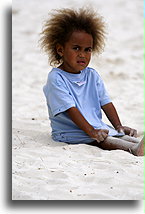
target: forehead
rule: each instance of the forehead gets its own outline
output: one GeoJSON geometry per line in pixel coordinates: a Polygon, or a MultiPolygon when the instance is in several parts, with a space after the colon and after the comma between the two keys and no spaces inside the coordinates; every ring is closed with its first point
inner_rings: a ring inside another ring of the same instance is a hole
{"type": "Polygon", "coordinates": [[[74,31],[71,35],[68,41],[69,44],[83,46],[88,47],[92,47],[93,45],[93,40],[92,35],[87,33],[83,31],[74,31]]]}

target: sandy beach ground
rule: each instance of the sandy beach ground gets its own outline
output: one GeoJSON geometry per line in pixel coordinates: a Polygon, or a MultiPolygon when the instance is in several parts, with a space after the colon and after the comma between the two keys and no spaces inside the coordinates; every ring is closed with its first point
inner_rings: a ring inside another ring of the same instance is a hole
{"type": "MultiPolygon", "coordinates": [[[[104,151],[98,148],[85,145],[68,145],[64,143],[54,142],[51,138],[51,132],[50,123],[48,117],[46,104],[42,89],[47,79],[47,75],[51,68],[48,64],[46,55],[41,52],[38,45],[39,35],[42,29],[42,25],[51,9],[66,7],[71,7],[75,8],[87,5],[97,8],[99,13],[103,16],[107,24],[107,33],[106,46],[103,54],[97,58],[96,55],[92,60],[90,65],[98,70],[105,82],[111,98],[117,109],[123,124],[134,128],[138,130],[138,137],[141,139],[143,135],[143,8],[143,0],[137,0],[130,1],[122,0],[107,0],[107,5],[105,0],[89,0],[85,1],[65,0],[55,0],[51,1],[45,0],[31,0],[26,2],[25,0],[13,0],[13,62],[12,85],[13,89],[12,102],[13,131],[12,132],[12,199],[15,200],[143,200],[143,157],[136,157],[126,152],[117,150],[113,151],[104,151]]],[[[107,118],[103,119],[108,123],[107,118]]]]}

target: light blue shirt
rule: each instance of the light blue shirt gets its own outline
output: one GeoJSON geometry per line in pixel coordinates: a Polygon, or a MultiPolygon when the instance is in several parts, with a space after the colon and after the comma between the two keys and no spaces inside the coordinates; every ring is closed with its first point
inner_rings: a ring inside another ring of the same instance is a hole
{"type": "Polygon", "coordinates": [[[52,70],[48,75],[48,79],[46,84],[43,88],[47,103],[50,121],[51,121],[52,133],[52,138],[56,141],[66,142],[71,143],[88,143],[94,141],[94,139],[92,139],[73,122],[69,117],[66,110],[72,107],[76,107],[90,124],[96,129],[109,129],[109,135],[112,136],[118,135],[117,131],[111,127],[105,124],[102,120],[101,106],[111,102],[111,101],[100,76],[97,71],[89,67],[87,67],[78,74],[74,74],[66,72],[58,68],[53,68],[52,70]]]}

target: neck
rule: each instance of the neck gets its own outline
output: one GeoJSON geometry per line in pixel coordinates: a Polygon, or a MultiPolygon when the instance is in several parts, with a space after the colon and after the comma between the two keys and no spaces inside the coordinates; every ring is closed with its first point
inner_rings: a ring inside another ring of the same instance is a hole
{"type": "Polygon", "coordinates": [[[74,74],[79,74],[81,72],[79,71],[74,71],[70,68],[69,67],[64,65],[65,64],[61,64],[58,68],[66,72],[74,74]]]}

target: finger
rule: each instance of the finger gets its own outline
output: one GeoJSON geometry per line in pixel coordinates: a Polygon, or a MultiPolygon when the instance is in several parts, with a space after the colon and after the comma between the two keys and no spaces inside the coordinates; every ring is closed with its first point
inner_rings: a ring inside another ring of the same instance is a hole
{"type": "Polygon", "coordinates": [[[133,129],[131,129],[129,135],[129,136],[133,136],[134,132],[133,129]]]}
{"type": "Polygon", "coordinates": [[[120,128],[116,130],[120,133],[124,133],[123,127],[122,129],[120,126],[120,128]]]}
{"type": "Polygon", "coordinates": [[[101,141],[99,136],[96,138],[94,138],[97,142],[98,143],[102,142],[101,141]]]}
{"type": "Polygon", "coordinates": [[[137,137],[137,130],[134,130],[134,135],[133,135],[136,139],[137,137]]]}
{"type": "Polygon", "coordinates": [[[128,136],[133,136],[134,130],[134,129],[127,127],[125,127],[125,134],[130,135],[128,136]]]}
{"type": "Polygon", "coordinates": [[[107,133],[102,130],[98,133],[99,140],[100,142],[105,140],[108,135],[107,133]]]}
{"type": "Polygon", "coordinates": [[[105,141],[106,137],[107,139],[108,134],[107,133],[103,131],[102,134],[102,135],[105,141]]]}
{"type": "Polygon", "coordinates": [[[96,132],[93,137],[93,139],[97,141],[99,144],[100,140],[99,131],[96,135],[96,132]]]}
{"type": "Polygon", "coordinates": [[[105,129],[100,130],[104,132],[107,134],[109,133],[109,130],[105,129]]]}
{"type": "Polygon", "coordinates": [[[99,133],[98,131],[98,138],[99,142],[103,141],[104,140],[103,133],[101,130],[99,133]]]}
{"type": "Polygon", "coordinates": [[[129,136],[137,137],[137,131],[135,129],[131,129],[130,132],[129,136]]]}
{"type": "Polygon", "coordinates": [[[98,131],[97,134],[94,135],[93,139],[95,139],[98,143],[102,141],[104,141],[104,138],[105,140],[108,135],[108,133],[109,131],[105,129],[102,129],[98,131]]]}

